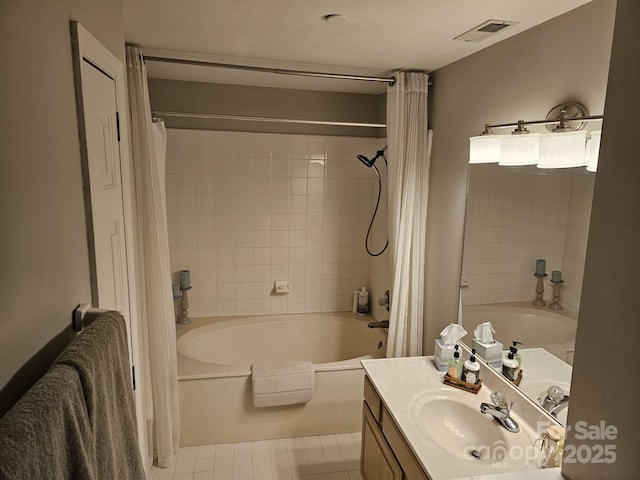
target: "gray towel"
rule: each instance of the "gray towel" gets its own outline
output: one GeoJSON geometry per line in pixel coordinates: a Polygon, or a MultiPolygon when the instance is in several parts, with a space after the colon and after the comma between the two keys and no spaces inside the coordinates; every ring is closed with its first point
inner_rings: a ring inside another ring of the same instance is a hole
{"type": "Polygon", "coordinates": [[[145,478],[144,471],[138,445],[135,412],[130,369],[126,326],[123,317],[117,312],[106,312],[98,316],[59,356],[55,363],[72,366],[78,371],[83,390],[90,424],[94,439],[98,479],[136,480],[145,478]]]}
{"type": "Polygon", "coordinates": [[[314,386],[314,369],[311,362],[303,361],[294,361],[290,362],[264,362],[251,365],[252,379],[252,395],[254,407],[268,407],[298,404],[308,402],[313,398],[314,386]]]}
{"type": "Polygon", "coordinates": [[[92,480],[97,479],[95,472],[95,455],[94,442],[84,401],[83,391],[77,371],[71,367],[64,365],[58,365],[51,368],[14,406],[0,421],[0,480],[18,480],[35,479],[44,480],[73,479],[92,480]]]}

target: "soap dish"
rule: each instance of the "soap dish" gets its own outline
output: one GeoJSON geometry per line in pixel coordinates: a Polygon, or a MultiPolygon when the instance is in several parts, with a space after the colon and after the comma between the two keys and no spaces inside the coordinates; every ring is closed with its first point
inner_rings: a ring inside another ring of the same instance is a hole
{"type": "Polygon", "coordinates": [[[448,375],[448,373],[445,373],[444,378],[444,383],[453,387],[472,393],[477,394],[480,389],[481,389],[482,385],[482,379],[478,379],[478,383],[474,384],[469,383],[455,378],[448,375]]]}

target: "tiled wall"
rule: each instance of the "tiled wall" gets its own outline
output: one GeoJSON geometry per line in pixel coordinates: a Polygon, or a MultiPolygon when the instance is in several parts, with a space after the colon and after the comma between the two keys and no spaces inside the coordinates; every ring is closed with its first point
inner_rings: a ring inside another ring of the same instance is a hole
{"type": "Polygon", "coordinates": [[[534,300],[536,280],[533,275],[536,258],[546,259],[545,300],[551,297],[553,287],[549,281],[551,270],[561,270],[565,281],[561,291],[561,301],[568,308],[578,310],[586,248],[594,175],[582,169],[541,170],[535,167],[507,168],[489,164],[473,165],[470,169],[469,192],[467,203],[463,265],[463,274],[469,285],[462,288],[462,304],[482,304],[534,300]]]}
{"type": "Polygon", "coordinates": [[[377,190],[376,176],[356,159],[356,154],[373,155],[377,139],[168,129],[166,175],[168,220],[172,271],[191,269],[190,313],[191,317],[269,314],[351,310],[353,290],[369,283],[371,261],[363,247],[377,190]],[[292,292],[287,295],[272,295],[274,280],[289,280],[292,292]]]}

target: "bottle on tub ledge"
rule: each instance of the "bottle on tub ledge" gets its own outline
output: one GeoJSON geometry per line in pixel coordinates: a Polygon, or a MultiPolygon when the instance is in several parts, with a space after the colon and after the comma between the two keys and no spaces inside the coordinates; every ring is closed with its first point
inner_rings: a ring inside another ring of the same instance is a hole
{"type": "Polygon", "coordinates": [[[368,299],[369,295],[366,286],[362,286],[360,291],[358,292],[357,307],[357,315],[366,315],[369,310],[368,299]]]}

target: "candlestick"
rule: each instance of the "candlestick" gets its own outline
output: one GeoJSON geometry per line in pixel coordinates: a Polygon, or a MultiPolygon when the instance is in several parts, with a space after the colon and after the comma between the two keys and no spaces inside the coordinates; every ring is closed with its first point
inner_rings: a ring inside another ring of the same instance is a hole
{"type": "Polygon", "coordinates": [[[184,289],[181,296],[180,309],[181,311],[176,323],[183,325],[191,323],[191,319],[188,316],[188,311],[189,305],[187,291],[188,293],[188,289],[184,289]]]}
{"type": "Polygon", "coordinates": [[[565,282],[561,279],[558,281],[553,281],[553,277],[551,281],[553,284],[553,300],[549,307],[550,309],[557,310],[563,310],[563,306],[559,303],[560,297],[560,285],[565,282]]]}
{"type": "Polygon", "coordinates": [[[532,303],[537,306],[545,306],[546,302],[543,300],[543,296],[544,290],[543,280],[548,274],[539,274],[535,273],[534,275],[537,279],[536,292],[536,299],[532,303]]]}

